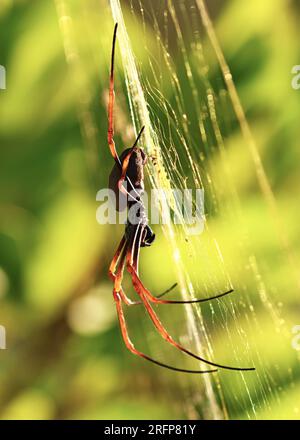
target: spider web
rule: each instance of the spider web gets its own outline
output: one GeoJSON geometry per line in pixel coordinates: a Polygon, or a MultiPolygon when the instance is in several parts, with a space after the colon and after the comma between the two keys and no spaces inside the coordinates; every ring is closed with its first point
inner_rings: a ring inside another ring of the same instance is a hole
{"type": "MultiPolygon", "coordinates": [[[[230,161],[226,149],[226,136],[230,130],[222,114],[222,105],[231,106],[228,125],[238,122],[243,145],[248,148],[247,157],[257,178],[257,192],[261,192],[275,225],[274,232],[278,234],[281,250],[289,261],[294,278],[298,282],[292,255],[277,210],[275,200],[242,108],[227,64],[220,47],[203,0],[181,2],[175,10],[174,2],[166,1],[160,11],[163,21],[159,23],[157,11],[148,12],[142,2],[131,2],[132,16],[142,18],[144,32],[150,21],[156,34],[159,56],[158,62],[144,37],[141,41],[148,52],[152,73],[151,80],[144,75],[139,76],[119,1],[110,0],[114,21],[120,23],[119,39],[132,116],[136,130],[142,124],[146,124],[145,143],[148,154],[155,157],[155,166],[149,165],[150,184],[156,188],[166,188],[182,186],[203,187],[208,195],[212,210],[219,217],[239,227],[239,233],[235,231],[231,239],[239,258],[239,267],[235,266],[235,271],[241,273],[247,270],[256,282],[249,286],[242,282],[243,276],[239,276],[238,293],[228,299],[226,306],[220,302],[210,304],[211,318],[219,330],[210,335],[199,306],[186,308],[187,328],[197,350],[201,355],[215,359],[213,335],[221,332],[231,348],[231,365],[256,365],[256,373],[236,373],[232,383],[228,379],[223,382],[224,375],[206,375],[201,379],[206,396],[205,403],[211,410],[205,415],[213,418],[230,417],[230,412],[241,413],[246,409],[244,417],[256,418],[258,410],[265,406],[271,410],[274,399],[280,400],[280,382],[271,365],[247,335],[254,325],[258,333],[262,331],[258,315],[261,307],[267,311],[270,324],[279,334],[289,336],[279,311],[270,298],[272,287],[266,283],[250,239],[251,232],[243,211],[243,204],[231,175],[230,161]],[[168,38],[167,31],[172,25],[177,39],[176,55],[182,60],[183,72],[178,77],[168,46],[172,37],[168,38]],[[215,86],[210,81],[208,73],[211,67],[206,59],[205,49],[215,56],[223,81],[215,86]],[[221,164],[222,179],[217,178],[209,153],[213,148],[221,164]],[[167,97],[162,95],[163,85],[168,82],[175,98],[170,106],[167,97]],[[186,43],[183,31],[185,21],[194,29],[194,36],[186,43]],[[231,401],[228,406],[223,390],[229,386],[231,393],[231,401]],[[202,89],[196,86],[199,76],[202,80],[202,89]],[[202,44],[206,33],[206,43],[211,48],[204,48],[202,44]],[[167,120],[167,124],[161,124],[162,116],[167,120]],[[255,295],[259,296],[260,302],[254,301],[255,295]],[[243,354],[238,348],[238,344],[243,348],[243,354]],[[191,137],[192,129],[197,136],[191,137]],[[162,130],[167,125],[168,133],[162,130]],[[223,198],[224,186],[227,194],[223,198]]],[[[168,225],[164,230],[172,249],[176,271],[183,298],[186,299],[205,288],[206,292],[219,291],[221,279],[224,286],[231,286],[230,272],[226,266],[217,234],[210,230],[209,222],[206,222],[205,239],[201,236],[187,238],[186,246],[179,246],[180,234],[186,235],[186,231],[168,225]],[[191,268],[196,266],[207,272],[207,276],[194,277],[196,283],[191,282],[191,268]]],[[[286,366],[290,379],[291,370],[286,366]]]]}
{"type": "MultiPolygon", "coordinates": [[[[203,235],[188,235],[187,227],[170,224],[161,226],[172,255],[180,292],[184,299],[220,293],[234,286],[235,293],[223,300],[214,301],[204,306],[185,306],[185,321],[189,344],[201,356],[230,365],[256,367],[256,372],[234,372],[222,371],[218,374],[178,377],[187,416],[214,419],[271,417],[273,408],[281,404],[285,392],[295,386],[293,368],[297,368],[297,360],[283,357],[291,345],[289,328],[282,316],[279,291],[272,277],[272,265],[264,260],[253,239],[255,232],[241,185],[244,181],[234,168],[239,168],[239,163],[232,164],[230,150],[239,147],[239,158],[253,178],[253,191],[260,202],[263,231],[268,231],[279,263],[285,266],[289,278],[284,287],[296,292],[300,289],[295,263],[267,177],[237,94],[229,69],[215,33],[204,2],[199,0],[149,2],[129,1],[131,13],[124,16],[119,0],[110,0],[113,21],[118,23],[118,40],[125,76],[132,121],[136,133],[145,124],[144,149],[152,159],[148,164],[148,175],[151,188],[204,188],[206,221],[203,235]],[[136,29],[140,46],[147,55],[141,63],[133,50],[127,25],[130,21],[130,29],[136,29]]],[[[71,64],[78,56],[73,44],[66,2],[57,0],[56,4],[64,39],[67,58],[71,64]]],[[[83,132],[92,151],[96,143],[92,136],[93,117],[88,108],[89,99],[85,96],[81,100],[86,106],[82,112],[83,132]]]]}

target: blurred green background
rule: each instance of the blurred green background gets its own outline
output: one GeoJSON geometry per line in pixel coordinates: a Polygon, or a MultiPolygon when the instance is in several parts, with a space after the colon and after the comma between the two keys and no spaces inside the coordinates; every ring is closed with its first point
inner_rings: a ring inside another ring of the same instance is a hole
{"type": "MultiPolygon", "coordinates": [[[[38,1],[20,0],[2,0],[0,6],[0,62],[7,70],[7,90],[0,90],[0,138],[1,144],[0,177],[0,324],[6,327],[7,350],[0,350],[0,417],[4,419],[111,418],[211,418],[201,380],[161,370],[129,354],[121,342],[107,269],[123,230],[122,226],[99,225],[96,221],[96,192],[107,185],[108,174],[113,164],[106,142],[107,119],[106,112],[109,64],[113,23],[108,2],[101,0],[38,1]]],[[[192,0],[180,2],[143,1],[121,1],[126,24],[145,88],[153,123],[160,133],[164,160],[170,155],[179,168],[173,177],[177,184],[195,176],[182,145],[186,142],[203,177],[202,181],[207,192],[206,211],[212,236],[217,238],[224,256],[226,269],[235,286],[245,293],[245,301],[236,297],[238,314],[227,301],[216,310],[208,307],[203,312],[216,354],[214,359],[233,364],[229,349],[240,347],[238,357],[243,365],[255,362],[261,367],[254,379],[247,382],[237,373],[224,373],[221,383],[215,382],[216,398],[223,418],[300,418],[300,377],[298,352],[291,347],[292,327],[300,324],[299,283],[299,237],[300,92],[291,88],[291,68],[300,62],[299,31],[300,7],[297,1],[272,0],[244,2],[215,0],[207,2],[219,40],[229,64],[277,202],[280,224],[269,209],[257,182],[257,171],[243,140],[218,67],[192,0]],[[217,115],[226,151],[225,159],[213,124],[206,122],[207,142],[200,142],[197,115],[206,100],[208,83],[216,96],[217,115]],[[176,27],[171,19],[172,2],[178,19],[200,104],[198,110],[189,89],[176,27]],[[203,43],[206,70],[194,55],[198,40],[203,43]],[[171,70],[163,57],[158,35],[170,55],[171,70]],[[179,121],[177,127],[170,126],[172,112],[168,105],[173,108],[179,121]],[[243,331],[247,332],[253,352],[243,345],[243,331]],[[242,222],[249,233],[247,238],[240,234],[242,222]],[[172,72],[177,74],[179,89],[172,82],[172,72]],[[229,343],[224,336],[225,328],[233,336],[229,343]],[[291,244],[286,248],[281,242],[282,234],[291,244]],[[229,176],[232,187],[226,194],[229,176]],[[155,99],[157,88],[162,99],[155,99]],[[235,217],[240,209],[242,220],[235,217]]],[[[157,242],[141,258],[142,277],[151,290],[158,293],[173,283],[176,276],[171,251],[160,227],[156,226],[157,242]]],[[[195,258],[184,263],[198,289],[204,284],[223,291],[226,280],[219,263],[210,253],[212,239],[204,234],[195,258]]],[[[165,353],[163,342],[156,338],[143,310],[127,310],[131,334],[139,347],[166,362],[182,366],[184,356],[165,353]]],[[[117,102],[115,116],[116,141],[119,151],[134,140],[119,51],[116,69],[117,102]]],[[[186,331],[183,312],[158,309],[178,339],[186,331]]],[[[178,243],[184,255],[187,251],[178,234],[178,243]]]]}

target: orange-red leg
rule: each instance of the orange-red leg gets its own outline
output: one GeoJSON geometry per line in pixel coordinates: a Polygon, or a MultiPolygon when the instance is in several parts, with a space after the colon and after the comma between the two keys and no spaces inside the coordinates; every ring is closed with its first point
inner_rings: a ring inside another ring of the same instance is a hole
{"type": "Polygon", "coordinates": [[[115,278],[115,272],[118,261],[121,253],[126,241],[125,236],[123,236],[120,242],[116,251],[109,267],[109,269],[108,273],[110,277],[114,282],[115,278]]]}
{"type": "MultiPolygon", "coordinates": [[[[128,157],[127,156],[125,165],[121,163],[121,161],[116,150],[114,139],[114,102],[115,98],[114,85],[114,66],[115,52],[116,40],[118,24],[116,22],[114,29],[111,57],[111,66],[110,71],[109,90],[108,113],[108,129],[107,136],[109,148],[112,155],[116,163],[118,163],[122,169],[122,173],[119,184],[119,188],[125,195],[129,194],[122,184],[125,178],[128,165],[132,151],[128,157]]],[[[137,143],[145,127],[142,127],[132,148],[133,149],[137,143]]],[[[134,193],[135,189],[131,181],[128,178],[128,180],[134,193]]]]}
{"type": "MultiPolygon", "coordinates": [[[[145,287],[139,277],[136,276],[136,274],[133,274],[136,284],[138,284],[140,289],[144,292],[145,296],[152,302],[158,304],[189,304],[205,302],[210,301],[214,299],[220,298],[233,292],[233,289],[230,290],[218,295],[211,297],[203,299],[181,300],[161,300],[160,297],[167,292],[164,292],[163,294],[156,296],[152,295],[150,291],[145,287]]],[[[168,291],[169,291],[173,289],[168,289],[168,291]]]]}
{"type": "Polygon", "coordinates": [[[191,370],[176,368],[155,360],[147,355],[146,355],[135,348],[130,339],[128,333],[125,319],[122,308],[122,300],[125,303],[130,305],[130,301],[125,295],[121,286],[123,275],[125,261],[128,247],[128,243],[124,235],[118,247],[111,264],[109,269],[109,273],[114,282],[113,296],[116,304],[117,311],[120,327],[123,339],[126,346],[132,353],[141,357],[160,366],[176,371],[190,373],[205,373],[217,371],[218,370],[191,370]]]}
{"type": "Polygon", "coordinates": [[[125,236],[124,235],[119,245],[111,263],[109,269],[108,273],[114,284],[118,283],[118,287],[120,295],[122,299],[126,305],[135,305],[141,302],[134,302],[129,299],[126,295],[121,285],[126,255],[126,247],[127,245],[125,236]],[[119,259],[120,261],[118,270],[116,275],[116,269],[119,259]],[[123,249],[123,253],[121,259],[120,256],[123,249]],[[118,276],[118,281],[117,279],[118,276]]]}
{"type": "Polygon", "coordinates": [[[112,155],[117,163],[120,163],[120,160],[118,156],[113,138],[114,134],[113,119],[114,101],[115,97],[114,90],[114,59],[116,39],[117,29],[117,25],[116,23],[114,30],[111,59],[110,81],[109,88],[109,92],[108,115],[108,135],[107,135],[109,147],[112,155]]]}
{"type": "MultiPolygon", "coordinates": [[[[112,281],[115,282],[116,275],[115,273],[116,269],[121,253],[126,242],[125,236],[123,236],[116,251],[112,260],[109,267],[108,274],[112,281]]],[[[120,287],[120,294],[125,304],[129,306],[136,305],[140,305],[143,303],[140,301],[133,301],[128,298],[124,291],[122,287],[120,287]]],[[[177,285],[175,284],[168,289],[164,292],[160,294],[163,295],[167,293],[171,290],[177,285]]],[[[124,259],[123,257],[123,267],[124,265],[125,257],[124,259]]]]}
{"type": "Polygon", "coordinates": [[[135,283],[138,284],[139,288],[151,302],[158,304],[189,304],[205,302],[222,297],[228,294],[233,292],[233,289],[230,290],[212,297],[202,299],[182,300],[163,300],[159,298],[174,288],[176,284],[166,291],[161,294],[157,296],[152,295],[150,291],[144,286],[142,282],[138,276],[138,261],[139,257],[140,245],[137,241],[141,242],[143,231],[143,226],[138,224],[135,236],[133,240],[130,260],[134,270],[132,274],[131,274],[134,279],[135,283]],[[136,238],[138,234],[139,238],[136,238]]]}
{"type": "MultiPolygon", "coordinates": [[[[136,256],[135,249],[132,248],[132,245],[129,245],[127,253],[126,264],[128,271],[132,278],[132,282],[135,290],[140,297],[154,325],[162,337],[169,343],[188,355],[205,363],[212,366],[219,367],[225,369],[243,371],[253,370],[256,368],[246,368],[234,367],[223,365],[210,361],[199,356],[193,353],[182,346],[174,340],[165,328],[152,308],[147,298],[146,290],[139,278],[135,269],[136,264],[133,261],[136,256]]],[[[136,227],[139,231],[138,234],[143,234],[143,227],[136,227]]],[[[135,243],[139,242],[137,235],[136,237],[135,243]]]]}
{"type": "Polygon", "coordinates": [[[199,374],[216,372],[218,370],[192,370],[177,368],[163,363],[156,360],[136,349],[133,344],[129,337],[128,333],[125,319],[122,307],[122,301],[121,296],[118,292],[114,290],[113,295],[115,301],[117,312],[120,327],[122,336],[125,344],[127,348],[130,352],[151,362],[157,365],[174,371],[199,374]]]}

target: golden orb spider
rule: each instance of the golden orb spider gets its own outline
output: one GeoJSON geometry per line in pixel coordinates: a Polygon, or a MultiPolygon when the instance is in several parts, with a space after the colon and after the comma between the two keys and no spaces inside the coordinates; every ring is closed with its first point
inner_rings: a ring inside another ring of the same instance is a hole
{"type": "Polygon", "coordinates": [[[140,222],[131,224],[129,217],[127,222],[126,229],[109,268],[109,275],[114,284],[113,295],[115,302],[122,336],[126,346],[132,353],[158,365],[176,371],[190,373],[214,373],[218,369],[198,370],[189,370],[174,367],[158,361],[136,349],[130,339],[128,333],[122,304],[131,305],[143,304],[156,329],[167,342],[186,354],[208,365],[229,370],[245,371],[256,370],[252,367],[244,368],[228,366],[207,360],[193,353],[174,340],[164,327],[150,303],[159,304],[189,304],[209,301],[230,294],[232,290],[204,299],[193,299],[188,301],[166,300],[160,298],[166,293],[173,289],[176,284],[162,294],[154,297],[149,290],[145,287],[140,278],[138,272],[140,248],[150,246],[154,241],[155,235],[149,225],[144,206],[141,198],[144,191],[144,168],[147,158],[145,152],[137,145],[145,127],[142,127],[132,147],[125,150],[118,156],[113,138],[114,134],[113,123],[114,95],[114,60],[117,30],[118,24],[115,24],[112,46],[109,93],[108,114],[108,144],[115,163],[109,178],[109,188],[117,195],[116,199],[126,203],[116,203],[116,210],[119,211],[126,208],[136,207],[139,214],[140,222]],[[133,286],[141,301],[133,302],[127,297],[122,287],[123,273],[125,266],[131,277],[133,286]],[[123,185],[125,181],[132,189],[130,194],[123,185]]]}

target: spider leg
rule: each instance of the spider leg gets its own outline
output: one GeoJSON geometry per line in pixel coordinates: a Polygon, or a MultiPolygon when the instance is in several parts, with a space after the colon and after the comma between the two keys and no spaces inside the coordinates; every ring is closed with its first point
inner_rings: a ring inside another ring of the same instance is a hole
{"type": "MultiPolygon", "coordinates": [[[[116,267],[120,257],[121,253],[126,241],[125,236],[123,236],[115,253],[110,265],[108,273],[109,276],[114,283],[115,280],[115,273],[116,267]]],[[[128,298],[121,287],[120,290],[120,294],[125,304],[130,306],[133,305],[141,305],[143,301],[133,301],[128,298]]],[[[172,286],[154,298],[159,298],[173,290],[177,285],[175,282],[172,286]]],[[[139,251],[135,260],[136,264],[135,269],[138,275],[138,265],[139,251]]]]}
{"type": "Polygon", "coordinates": [[[124,266],[127,253],[128,243],[124,235],[118,247],[110,266],[109,273],[114,282],[113,296],[115,301],[119,322],[120,327],[123,339],[126,346],[132,353],[141,357],[155,364],[168,369],[181,372],[192,373],[208,373],[217,371],[216,369],[212,370],[191,370],[176,368],[155,360],[149,356],[141,352],[135,348],[129,337],[128,333],[125,319],[122,307],[122,300],[126,303],[127,298],[122,289],[121,284],[123,276],[124,266]],[[116,271],[116,267],[119,260],[119,264],[116,271]]]}
{"type": "MultiPolygon", "coordinates": [[[[177,283],[174,283],[171,287],[167,289],[163,292],[160,294],[155,297],[158,298],[159,298],[173,290],[177,285],[177,283]]],[[[126,304],[129,305],[140,305],[144,303],[141,301],[133,301],[135,302],[130,301],[130,304],[126,304]]]]}
{"type": "MultiPolygon", "coordinates": [[[[114,256],[109,268],[108,274],[112,281],[114,282],[116,277],[115,272],[118,261],[122,250],[126,241],[124,235],[114,256]]],[[[127,306],[138,305],[144,304],[141,302],[143,301],[131,301],[124,292],[123,288],[121,286],[120,288],[120,295],[122,299],[127,306]]],[[[176,287],[177,283],[176,283],[168,289],[162,293],[161,292],[160,296],[165,294],[172,290],[175,286],[176,287]]],[[[123,265],[125,260],[124,258],[123,265]]]]}
{"type": "Polygon", "coordinates": [[[113,282],[115,279],[115,272],[118,261],[121,253],[126,241],[125,235],[124,235],[121,240],[116,251],[112,260],[109,267],[108,274],[109,276],[112,280],[113,282]]]}
{"type": "MultiPolygon", "coordinates": [[[[108,275],[115,284],[118,273],[119,273],[119,277],[122,276],[124,268],[126,256],[127,246],[127,241],[124,234],[121,240],[112,260],[109,268],[108,275]],[[117,271],[119,272],[116,274],[116,269],[119,259],[120,261],[119,266],[117,271]],[[120,256],[123,249],[123,253],[121,257],[120,256]]],[[[122,287],[120,282],[118,286],[119,292],[120,295],[125,304],[129,306],[134,305],[140,304],[140,302],[134,302],[129,299],[126,295],[122,287]]]]}
{"type": "MultiPolygon", "coordinates": [[[[112,46],[110,75],[109,90],[108,115],[108,128],[107,137],[110,150],[113,157],[116,163],[119,164],[120,168],[122,167],[121,161],[116,150],[114,139],[113,140],[114,134],[114,126],[113,122],[114,118],[114,102],[115,98],[114,85],[114,65],[115,51],[118,23],[116,23],[114,29],[112,46]]],[[[138,141],[141,134],[144,129],[144,126],[140,132],[135,142],[134,147],[138,141]]],[[[131,181],[129,180],[130,185],[134,191],[136,191],[131,181]]],[[[128,192],[124,189],[123,193],[128,194],[128,192]]]]}
{"type": "Polygon", "coordinates": [[[158,295],[153,295],[145,288],[148,291],[149,295],[149,300],[152,302],[160,304],[190,304],[204,302],[210,301],[214,299],[220,298],[233,292],[234,290],[232,289],[223,293],[208,298],[202,299],[182,300],[158,300],[162,297],[173,290],[176,286],[177,287],[178,283],[174,283],[171,287],[167,289],[158,295]]]}
{"type": "MultiPolygon", "coordinates": [[[[137,281],[141,286],[141,288],[148,299],[152,302],[158,304],[187,304],[200,303],[210,301],[214,299],[220,298],[229,294],[233,292],[233,288],[227,291],[217,295],[210,297],[202,299],[182,300],[162,300],[159,298],[172,290],[177,286],[177,282],[168,289],[159,295],[157,296],[152,295],[150,291],[144,286],[141,280],[137,277],[137,281]]],[[[142,232],[139,235],[139,244],[135,246],[135,242],[136,238],[134,238],[133,247],[134,252],[136,253],[136,258],[132,253],[131,259],[131,263],[135,262],[134,268],[137,276],[138,275],[138,264],[140,245],[142,237],[142,232]]],[[[139,302],[135,304],[139,304],[139,302]]]]}
{"type": "MultiPolygon", "coordinates": [[[[159,304],[188,304],[201,303],[209,301],[220,298],[229,294],[233,292],[235,290],[231,289],[229,290],[220,294],[206,298],[201,299],[181,300],[161,300],[160,298],[166,293],[173,289],[173,286],[162,294],[155,296],[150,293],[150,291],[143,286],[144,290],[145,288],[145,293],[151,302],[159,304]]],[[[175,283],[174,287],[177,285],[175,283]]]]}
{"type": "Polygon", "coordinates": [[[144,226],[138,225],[136,229],[136,232],[128,247],[127,253],[126,262],[127,269],[131,276],[134,289],[140,297],[154,325],[162,337],[168,342],[172,345],[188,355],[207,364],[224,369],[241,371],[256,370],[252,367],[245,368],[228,366],[216,363],[203,358],[186,349],[180,344],[175,341],[164,327],[148,301],[145,287],[143,286],[135,269],[137,265],[136,261],[139,250],[140,239],[139,235],[143,234],[144,226]]]}
{"type": "Polygon", "coordinates": [[[140,246],[142,235],[140,232],[139,237],[139,245],[135,245],[135,238],[133,244],[133,253],[136,253],[136,258],[132,253],[131,262],[133,265],[133,269],[135,269],[135,274],[134,276],[137,284],[139,284],[145,295],[151,302],[158,304],[189,304],[205,302],[222,297],[228,294],[233,292],[233,289],[217,295],[207,298],[202,299],[182,300],[161,300],[160,297],[167,293],[175,287],[176,287],[177,283],[176,283],[160,295],[156,296],[152,295],[150,291],[144,286],[142,282],[138,276],[138,262],[140,246]],[[135,262],[135,264],[132,263],[135,262]]]}
{"type": "MultiPolygon", "coordinates": [[[[126,240],[125,236],[123,236],[120,242],[112,260],[109,267],[108,274],[112,281],[115,282],[116,275],[115,273],[118,262],[119,261],[122,250],[123,249],[126,242],[126,240]]],[[[128,298],[124,291],[122,287],[120,285],[120,294],[121,298],[126,305],[129,306],[135,305],[139,305],[143,304],[142,301],[133,301],[128,298]]],[[[163,295],[167,293],[175,287],[176,287],[177,283],[176,283],[160,295],[163,295]]],[[[125,260],[125,256],[123,259],[123,266],[125,261],[125,260]]]]}
{"type": "Polygon", "coordinates": [[[160,298],[174,289],[178,284],[179,283],[174,283],[173,285],[164,291],[160,294],[156,296],[156,298],[160,298]]]}
{"type": "Polygon", "coordinates": [[[114,101],[115,97],[114,88],[114,60],[116,40],[117,30],[118,25],[116,22],[114,29],[111,57],[110,82],[109,87],[109,92],[108,115],[108,132],[107,137],[110,150],[115,162],[121,164],[119,157],[116,150],[114,141],[113,136],[114,136],[113,119],[114,101]]]}
{"type": "Polygon", "coordinates": [[[121,295],[114,289],[113,294],[116,306],[118,317],[120,327],[123,340],[127,348],[130,352],[151,362],[159,366],[175,371],[187,373],[201,374],[206,373],[212,373],[217,371],[216,369],[212,370],[192,370],[177,368],[161,362],[156,360],[149,356],[136,349],[133,344],[129,337],[126,324],[125,318],[122,307],[121,299],[121,295]]]}
{"type": "MultiPolygon", "coordinates": [[[[213,297],[210,297],[206,299],[198,299],[183,301],[172,300],[162,301],[158,301],[156,300],[162,297],[174,289],[178,284],[179,283],[174,283],[171,287],[167,289],[158,295],[153,296],[152,293],[149,299],[149,300],[155,303],[162,304],[191,304],[195,303],[204,302],[214,299],[219,298],[233,292],[233,289],[227,292],[218,295],[213,297]]],[[[138,305],[143,303],[140,301],[138,301],[131,304],[129,305],[138,305]]]]}

